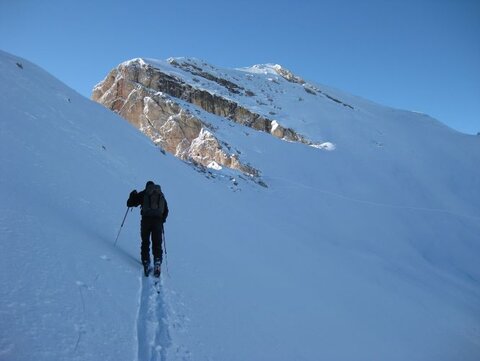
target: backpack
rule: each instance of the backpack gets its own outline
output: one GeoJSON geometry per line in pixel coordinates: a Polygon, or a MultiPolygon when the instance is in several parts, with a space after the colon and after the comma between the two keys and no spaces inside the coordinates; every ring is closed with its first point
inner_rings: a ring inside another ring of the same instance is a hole
{"type": "Polygon", "coordinates": [[[150,184],[145,188],[144,198],[142,206],[142,210],[141,212],[142,216],[153,217],[157,217],[159,218],[163,217],[165,206],[165,199],[160,186],[155,184],[150,184]]]}

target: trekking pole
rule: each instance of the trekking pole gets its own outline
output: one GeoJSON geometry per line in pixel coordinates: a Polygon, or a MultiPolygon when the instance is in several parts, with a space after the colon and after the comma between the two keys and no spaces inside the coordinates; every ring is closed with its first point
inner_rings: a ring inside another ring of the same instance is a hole
{"type": "Polygon", "coordinates": [[[119,237],[121,231],[123,227],[125,221],[128,214],[128,211],[132,209],[129,207],[128,207],[122,222],[116,238],[114,243],[114,247],[116,247],[117,241],[119,237]]]}
{"type": "Polygon", "coordinates": [[[162,237],[164,246],[163,248],[165,252],[165,261],[167,273],[167,274],[170,278],[170,275],[168,267],[168,263],[167,252],[165,236],[164,232],[164,228],[162,226],[162,237]]]}

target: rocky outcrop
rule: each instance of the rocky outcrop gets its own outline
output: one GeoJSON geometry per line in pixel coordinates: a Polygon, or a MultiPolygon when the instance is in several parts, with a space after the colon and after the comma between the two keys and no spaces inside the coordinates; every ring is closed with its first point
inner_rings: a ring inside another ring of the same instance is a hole
{"type": "Polygon", "coordinates": [[[244,173],[254,177],[260,176],[258,170],[247,164],[243,164],[236,154],[230,154],[223,144],[214,135],[203,121],[181,107],[166,94],[155,90],[165,89],[167,94],[183,94],[181,89],[188,89],[187,85],[165,74],[153,71],[152,67],[142,67],[138,62],[113,69],[105,80],[94,89],[92,99],[115,111],[139,129],[165,150],[184,160],[188,160],[209,168],[213,164],[239,170],[244,173]]]}
{"type": "Polygon", "coordinates": [[[196,75],[211,81],[213,81],[222,86],[226,88],[231,92],[237,94],[245,93],[243,94],[253,97],[254,93],[245,89],[237,84],[225,79],[218,77],[199,67],[194,64],[184,61],[180,62],[175,59],[169,59],[169,63],[174,66],[182,69],[194,75],[196,75]]]}
{"type": "MultiPolygon", "coordinates": [[[[204,111],[290,142],[298,142],[324,149],[323,145],[315,144],[294,130],[283,126],[277,120],[268,118],[276,113],[271,111],[267,115],[257,113],[243,105],[250,102],[240,100],[256,96],[252,89],[247,89],[248,84],[239,85],[234,81],[240,81],[235,77],[223,77],[221,72],[207,64],[182,58],[172,58],[159,69],[139,58],[121,64],[110,72],[104,80],[94,88],[92,99],[115,111],[147,135],[162,148],[180,158],[202,166],[217,169],[224,167],[236,169],[252,177],[259,177],[259,171],[239,158],[240,152],[231,152],[231,147],[217,137],[213,128],[204,120],[208,117],[198,115],[198,107],[204,111]],[[196,105],[197,110],[190,112],[184,102],[196,105]]],[[[298,84],[311,94],[323,93],[286,69],[274,65],[274,71],[290,82],[298,84]]],[[[260,99],[256,99],[257,104],[264,105],[260,99]]]]}
{"type": "Polygon", "coordinates": [[[340,100],[335,98],[314,86],[305,82],[301,77],[297,76],[287,69],[282,67],[282,66],[277,64],[273,66],[273,69],[281,76],[286,80],[290,82],[302,85],[305,91],[310,94],[315,95],[320,94],[333,101],[344,106],[349,108],[353,110],[353,106],[343,102],[340,100]]]}
{"type": "MultiPolygon", "coordinates": [[[[312,144],[292,129],[283,127],[276,122],[276,132],[272,133],[274,121],[251,111],[235,102],[211,93],[205,90],[196,88],[180,79],[162,72],[138,59],[129,63],[121,65],[110,73],[105,80],[94,89],[92,98],[114,110],[118,109],[118,104],[107,104],[112,101],[106,101],[104,94],[113,90],[119,94],[119,98],[124,98],[128,96],[123,88],[125,87],[124,82],[136,83],[151,90],[163,92],[173,97],[178,98],[198,106],[208,112],[234,121],[240,124],[268,133],[286,140],[312,144]],[[111,88],[116,83],[115,89],[111,88]]],[[[244,91],[246,96],[251,96],[252,92],[241,87],[229,81],[220,81],[219,78],[194,68],[190,65],[181,64],[172,59],[171,64],[186,69],[190,69],[194,74],[202,76],[210,80],[214,79],[217,83],[222,85],[230,91],[238,92],[240,90],[244,91]]]]}
{"type": "MultiPolygon", "coordinates": [[[[227,118],[241,124],[257,130],[269,133],[279,138],[289,141],[299,142],[310,145],[313,143],[292,129],[283,127],[275,120],[269,119],[259,114],[253,112],[235,102],[200,89],[191,86],[184,83],[179,87],[180,80],[173,81],[178,85],[165,87],[165,82],[159,82],[159,88],[171,95],[182,99],[198,106],[210,113],[227,118]]],[[[240,94],[251,97],[256,94],[252,91],[244,88],[230,81],[219,78],[202,69],[195,65],[185,61],[181,62],[170,58],[169,63],[174,66],[180,68],[193,74],[215,82],[224,87],[231,93],[240,94]]],[[[276,70],[282,76],[290,81],[302,84],[306,82],[280,66],[277,66],[276,70]]],[[[170,81],[167,84],[172,85],[170,81]]]]}
{"type": "Polygon", "coordinates": [[[287,69],[282,67],[283,66],[276,64],[278,65],[273,66],[274,70],[281,76],[288,81],[294,83],[300,84],[302,85],[306,83],[301,77],[297,76],[287,69]]]}
{"type": "Polygon", "coordinates": [[[210,168],[218,169],[218,164],[233,169],[238,169],[247,174],[255,176],[259,175],[258,171],[251,166],[242,164],[239,159],[237,154],[228,154],[225,152],[217,139],[209,130],[202,128],[198,137],[193,140],[190,146],[190,156],[196,163],[204,165],[210,168]]]}

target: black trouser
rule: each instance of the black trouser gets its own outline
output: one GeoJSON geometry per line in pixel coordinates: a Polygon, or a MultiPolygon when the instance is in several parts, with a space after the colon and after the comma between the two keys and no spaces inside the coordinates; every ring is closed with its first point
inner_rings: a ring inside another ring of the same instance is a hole
{"type": "Polygon", "coordinates": [[[162,243],[163,223],[160,218],[142,217],[141,224],[141,258],[143,264],[150,263],[150,234],[152,241],[152,250],[154,262],[162,262],[162,257],[163,253],[162,248],[162,243]]]}

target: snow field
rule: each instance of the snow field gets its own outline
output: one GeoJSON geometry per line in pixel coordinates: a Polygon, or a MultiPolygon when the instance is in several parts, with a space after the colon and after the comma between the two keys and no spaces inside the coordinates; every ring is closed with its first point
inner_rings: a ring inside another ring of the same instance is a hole
{"type": "MultiPolygon", "coordinates": [[[[292,111],[300,95],[314,104],[303,89],[292,90],[280,78],[276,102],[285,112],[277,118],[282,125],[294,127],[314,140],[336,144],[330,152],[280,140],[202,113],[224,138],[260,169],[268,188],[261,187],[228,170],[212,170],[212,179],[169,155],[164,155],[133,127],[101,106],[85,99],[31,63],[5,53],[0,53],[0,242],[0,360],[14,360],[274,360],[477,360],[480,354],[479,269],[480,200],[479,179],[480,144],[476,138],[454,132],[426,116],[385,108],[325,87],[326,92],[354,106],[354,111],[325,98],[319,104],[292,111]],[[160,183],[172,211],[165,227],[170,278],[163,267],[160,288],[144,277],[139,262],[139,209],[129,212],[116,247],[112,247],[126,209],[125,201],[132,188],[141,189],[149,178],[160,183]],[[239,185],[232,192],[230,176],[234,176],[239,185]]],[[[232,74],[259,94],[265,82],[251,71],[232,71],[232,74]]]]}

